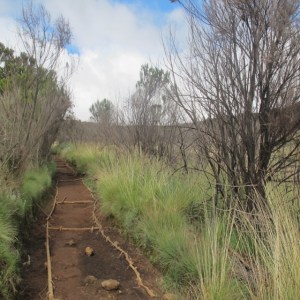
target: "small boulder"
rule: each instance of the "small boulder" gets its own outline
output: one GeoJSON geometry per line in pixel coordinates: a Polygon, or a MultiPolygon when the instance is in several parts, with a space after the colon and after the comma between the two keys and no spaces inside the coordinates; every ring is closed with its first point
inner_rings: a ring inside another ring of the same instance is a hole
{"type": "Polygon", "coordinates": [[[164,300],[177,300],[178,299],[176,295],[171,293],[167,293],[163,295],[161,299],[164,300]]]}
{"type": "Polygon", "coordinates": [[[93,256],[94,254],[94,250],[90,247],[86,247],[85,250],[85,255],[89,256],[93,256]]]}
{"type": "Polygon", "coordinates": [[[112,279],[108,279],[110,280],[105,280],[101,282],[101,286],[106,290],[109,291],[113,290],[117,290],[119,288],[120,284],[120,282],[119,281],[112,279]]]}

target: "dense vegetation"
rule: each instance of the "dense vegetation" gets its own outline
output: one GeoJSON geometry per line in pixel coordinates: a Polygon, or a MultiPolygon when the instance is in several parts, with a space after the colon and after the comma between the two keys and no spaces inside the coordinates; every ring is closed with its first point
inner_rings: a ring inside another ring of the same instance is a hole
{"type": "Polygon", "coordinates": [[[142,65],[135,92],[125,100],[124,109],[119,109],[108,99],[95,102],[90,109],[93,127],[66,116],[71,106],[70,95],[66,82],[72,68],[66,68],[64,77],[57,69],[71,39],[70,25],[61,16],[53,23],[44,6],[24,8],[18,31],[23,45],[23,53],[17,53],[0,43],[0,297],[12,298],[19,284],[22,249],[19,236],[20,226],[29,224],[34,218],[36,203],[51,183],[53,165],[49,164],[50,150],[62,125],[64,129],[59,137],[60,141],[73,140],[74,144],[67,144],[59,150],[62,156],[75,165],[80,172],[88,174],[87,181],[98,195],[103,212],[115,219],[126,235],[141,247],[164,273],[166,287],[176,291],[182,299],[300,299],[300,250],[299,218],[300,98],[300,4],[299,0],[223,1],[204,1],[179,0],[187,16],[189,38],[185,50],[178,46],[172,32],[164,44],[167,70],[147,64],[142,65]],[[79,144],[90,139],[91,144],[79,144]]]}
{"type": "MultiPolygon", "coordinates": [[[[299,22],[300,2],[295,0],[229,1],[205,1],[179,0],[187,16],[189,38],[185,50],[178,46],[172,32],[165,44],[167,71],[147,64],[142,66],[135,92],[127,100],[124,110],[109,122],[93,120],[99,125],[89,144],[65,147],[62,152],[64,157],[75,164],[80,171],[89,174],[103,211],[116,219],[124,230],[149,256],[164,273],[166,285],[179,293],[181,299],[299,299],[299,223],[300,93],[300,37],[299,22]]],[[[92,127],[85,123],[85,134],[71,136],[75,142],[87,141],[92,127]]],[[[100,112],[105,110],[99,105],[100,112]]]]}
{"type": "Polygon", "coordinates": [[[55,170],[55,166],[50,163],[41,167],[28,168],[18,179],[10,177],[9,179],[2,176],[0,178],[0,267],[0,297],[6,299],[11,299],[16,292],[21,279],[21,274],[22,260],[27,262],[27,257],[22,250],[22,237],[28,234],[29,226],[36,216],[37,205],[41,200],[46,190],[50,188],[52,181],[52,176],[55,170]]]}
{"type": "Polygon", "coordinates": [[[17,53],[0,42],[0,299],[12,299],[18,290],[21,279],[20,275],[22,262],[27,259],[22,250],[22,238],[26,233],[28,226],[36,217],[37,205],[45,191],[50,188],[55,167],[49,162],[51,145],[55,139],[63,119],[71,105],[68,89],[64,78],[56,73],[56,67],[66,46],[70,42],[71,34],[68,23],[61,17],[53,23],[48,12],[42,6],[36,7],[30,2],[27,7],[24,6],[18,29],[20,39],[23,44],[23,52],[17,53]]]}
{"type": "Polygon", "coordinates": [[[300,298],[298,278],[300,274],[299,253],[299,220],[297,216],[299,208],[298,196],[294,190],[288,194],[283,189],[271,184],[267,187],[267,200],[270,206],[270,212],[266,213],[262,206],[255,218],[240,210],[238,206],[225,210],[220,207],[213,208],[211,198],[214,193],[205,175],[197,172],[188,175],[179,173],[172,174],[172,170],[162,161],[142,154],[138,151],[127,152],[125,150],[88,145],[68,146],[62,149],[62,156],[77,166],[78,170],[89,175],[87,180],[99,197],[103,212],[114,217],[126,234],[132,238],[136,244],[142,247],[156,265],[164,272],[166,287],[176,289],[181,299],[294,299],[300,298]],[[287,201],[282,201],[283,196],[287,201]]]}

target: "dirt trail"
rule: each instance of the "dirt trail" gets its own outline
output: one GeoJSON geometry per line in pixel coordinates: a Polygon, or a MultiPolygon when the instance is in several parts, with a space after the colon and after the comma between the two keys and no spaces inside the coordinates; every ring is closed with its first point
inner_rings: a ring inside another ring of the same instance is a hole
{"type": "MultiPolygon", "coordinates": [[[[50,236],[49,240],[51,257],[52,277],[55,298],[62,300],[81,300],[86,299],[90,300],[121,299],[127,300],[144,299],[150,299],[144,289],[138,286],[134,272],[129,268],[124,256],[104,239],[98,230],[88,231],[73,230],[69,231],[51,229],[51,227],[72,228],[91,228],[96,226],[93,220],[94,198],[79,177],[75,175],[71,168],[66,165],[64,161],[56,159],[57,167],[57,193],[56,198],[57,204],[49,222],[50,228],[49,232],[50,236]],[[120,281],[120,289],[113,291],[106,291],[101,286],[101,281],[107,279],[114,279],[120,281]],[[93,248],[95,254],[91,257],[84,254],[87,246],[93,248]],[[86,279],[89,274],[96,277],[98,281],[87,284],[86,279]]],[[[52,205],[44,209],[44,213],[34,226],[28,247],[28,254],[30,258],[30,265],[24,268],[24,288],[20,299],[28,300],[47,299],[48,295],[47,278],[45,238],[45,214],[49,214],[52,205]]],[[[145,258],[130,244],[124,241],[109,219],[100,216],[102,228],[112,241],[118,241],[118,245],[122,247],[129,254],[142,277],[144,284],[152,290],[157,295],[161,293],[157,290],[159,274],[145,258]]]]}

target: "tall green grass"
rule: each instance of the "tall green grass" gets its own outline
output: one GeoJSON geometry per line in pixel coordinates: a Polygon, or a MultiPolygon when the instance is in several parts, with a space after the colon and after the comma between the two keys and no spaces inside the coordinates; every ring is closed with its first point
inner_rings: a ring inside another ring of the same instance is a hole
{"type": "Polygon", "coordinates": [[[297,217],[293,210],[294,206],[291,206],[289,201],[285,201],[285,195],[278,189],[274,189],[268,192],[270,211],[268,215],[263,209],[256,214],[255,222],[247,217],[242,218],[244,228],[253,241],[254,255],[251,251],[251,260],[252,273],[248,275],[250,291],[259,299],[300,299],[300,284],[299,280],[300,272],[300,253],[299,214],[297,217]],[[256,227],[257,222],[260,226],[259,232],[256,227]]]}
{"type": "Polygon", "coordinates": [[[0,198],[0,294],[4,299],[8,299],[12,290],[16,287],[13,286],[18,283],[20,279],[18,275],[19,269],[19,263],[20,257],[19,253],[15,247],[16,240],[17,236],[17,225],[14,221],[14,215],[18,210],[18,204],[15,198],[8,194],[2,188],[2,192],[0,198]]]}
{"type": "MultiPolygon", "coordinates": [[[[177,291],[179,299],[300,299],[299,277],[300,273],[300,254],[299,213],[295,213],[295,203],[289,200],[294,198],[285,194],[282,187],[268,186],[268,198],[270,209],[268,214],[262,209],[253,217],[233,207],[227,211],[212,208],[212,192],[206,177],[199,173],[186,174],[173,173],[162,161],[145,156],[134,150],[130,153],[116,149],[108,149],[90,145],[80,145],[78,146],[69,146],[62,151],[62,155],[77,165],[81,170],[98,179],[93,187],[101,199],[100,203],[104,213],[114,216],[122,227],[149,256],[156,265],[163,271],[167,288],[177,291]]],[[[231,199],[222,199],[227,202],[231,199]]]]}
{"type": "Polygon", "coordinates": [[[33,208],[34,210],[34,203],[40,200],[44,194],[45,190],[49,189],[52,183],[52,176],[55,171],[55,165],[52,163],[47,163],[49,164],[38,168],[33,168],[29,169],[25,172],[23,176],[21,185],[20,192],[22,196],[22,214],[27,217],[31,218],[34,213],[33,208]]]}
{"type": "Polygon", "coordinates": [[[17,291],[17,287],[20,282],[21,258],[21,246],[20,237],[26,229],[24,226],[30,222],[34,216],[33,208],[35,203],[41,199],[44,192],[51,186],[51,177],[55,170],[54,164],[50,164],[40,168],[33,168],[29,169],[23,174],[21,178],[14,178],[10,177],[10,182],[0,177],[0,299],[13,299],[14,295],[17,291]]]}

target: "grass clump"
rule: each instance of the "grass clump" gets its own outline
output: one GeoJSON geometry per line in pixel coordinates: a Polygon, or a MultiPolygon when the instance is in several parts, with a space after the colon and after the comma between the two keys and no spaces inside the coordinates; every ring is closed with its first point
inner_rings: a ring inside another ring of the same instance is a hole
{"type": "Polygon", "coordinates": [[[22,251],[20,237],[24,234],[26,229],[24,226],[30,222],[34,216],[34,206],[36,202],[40,200],[44,193],[51,185],[51,175],[54,174],[55,168],[54,163],[50,163],[42,167],[28,169],[21,178],[10,178],[9,182],[0,178],[0,299],[13,299],[17,290],[17,286],[21,280],[20,276],[21,264],[21,253],[22,251]]]}
{"type": "MultiPolygon", "coordinates": [[[[82,144],[77,147],[72,144],[66,144],[59,153],[64,158],[68,160],[71,164],[75,166],[77,171],[83,174],[87,173],[90,174],[94,174],[99,167],[109,165],[111,160],[114,159],[115,153],[106,148],[103,149],[102,147],[92,144],[82,144]],[[80,151],[77,150],[80,149],[80,151]]],[[[57,146],[57,150],[61,147],[57,146]]]]}
{"type": "Polygon", "coordinates": [[[195,238],[195,243],[191,251],[191,255],[198,271],[198,277],[193,288],[190,292],[190,299],[229,299],[248,299],[249,294],[243,282],[237,279],[233,274],[235,266],[232,254],[236,249],[232,247],[231,243],[234,231],[234,224],[235,216],[231,214],[223,213],[210,216],[207,215],[200,230],[195,238]]]}
{"type": "Polygon", "coordinates": [[[19,272],[19,264],[20,256],[15,246],[17,235],[17,225],[14,219],[14,214],[18,212],[18,205],[14,206],[11,202],[16,203],[15,199],[5,191],[2,188],[2,193],[0,197],[0,295],[5,299],[11,299],[11,292],[15,290],[15,285],[20,281],[19,272]]]}
{"type": "Polygon", "coordinates": [[[31,168],[26,170],[22,178],[22,184],[21,182],[20,192],[22,196],[22,203],[23,205],[22,210],[22,214],[25,218],[27,222],[31,223],[30,222],[35,213],[35,203],[39,202],[44,194],[44,192],[50,188],[52,183],[52,176],[55,172],[55,163],[49,163],[41,167],[35,168],[31,168]]]}
{"type": "Polygon", "coordinates": [[[46,189],[47,189],[51,186],[53,170],[53,166],[51,164],[48,168],[48,166],[42,166],[44,167],[30,169],[25,172],[22,181],[21,192],[24,198],[24,199],[32,201],[32,200],[40,198],[46,189]]]}
{"type": "Polygon", "coordinates": [[[300,246],[299,221],[291,209],[289,202],[284,201],[284,195],[277,189],[268,192],[268,197],[270,210],[267,214],[263,209],[258,213],[256,217],[255,224],[249,218],[244,218],[243,223],[253,242],[254,252],[251,256],[251,266],[253,273],[249,280],[249,289],[253,295],[260,299],[300,299],[300,285],[299,281],[300,271],[300,246]],[[254,225],[260,223],[260,232],[254,225]]]}

